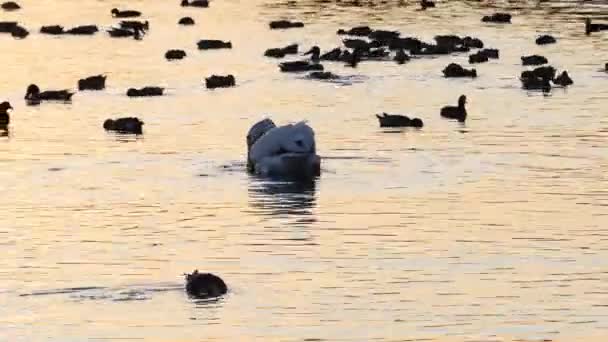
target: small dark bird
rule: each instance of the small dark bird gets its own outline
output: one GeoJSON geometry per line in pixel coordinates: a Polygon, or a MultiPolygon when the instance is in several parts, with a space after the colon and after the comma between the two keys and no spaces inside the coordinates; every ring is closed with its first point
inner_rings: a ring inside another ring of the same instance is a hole
{"type": "Polygon", "coordinates": [[[141,12],[132,10],[126,10],[122,11],[114,7],[111,11],[112,16],[116,18],[126,18],[139,17],[141,16],[141,12]]]}
{"type": "Polygon", "coordinates": [[[444,68],[443,73],[446,78],[461,77],[469,77],[473,78],[477,77],[477,74],[476,69],[466,69],[461,66],[460,65],[455,63],[450,64],[444,68]]]}
{"type": "Polygon", "coordinates": [[[264,56],[269,57],[278,58],[282,58],[286,56],[288,54],[297,54],[298,52],[298,44],[292,44],[282,48],[275,48],[267,49],[264,54],[264,56]]]}
{"type": "Polygon", "coordinates": [[[78,88],[80,91],[89,90],[101,90],[105,89],[106,76],[104,75],[95,75],[97,76],[92,76],[82,79],[81,78],[78,82],[78,88]]]}
{"type": "Polygon", "coordinates": [[[323,65],[316,63],[310,63],[310,61],[295,61],[291,62],[286,62],[279,64],[279,69],[280,67],[281,72],[295,72],[316,71],[323,71],[324,69],[323,65]]]}
{"type": "Polygon", "coordinates": [[[480,51],[478,52],[470,55],[469,58],[469,62],[470,64],[483,63],[488,61],[489,59],[489,57],[485,54],[480,51]]]}
{"type": "Polygon", "coordinates": [[[22,39],[26,38],[29,34],[29,31],[23,27],[18,25],[17,25],[12,29],[11,34],[14,38],[22,39]]]}
{"type": "Polygon", "coordinates": [[[112,119],[108,119],[103,123],[103,128],[108,131],[114,131],[120,133],[135,134],[139,135],[143,134],[142,127],[144,124],[144,122],[135,117],[124,117],[126,118],[112,119]]]}
{"type": "Polygon", "coordinates": [[[220,76],[216,75],[213,75],[205,79],[206,88],[209,89],[221,88],[232,87],[236,85],[235,78],[233,75],[220,76]]]}
{"type": "Polygon", "coordinates": [[[376,115],[380,123],[380,127],[408,127],[423,128],[423,122],[421,119],[417,118],[410,119],[409,117],[402,115],[396,115],[384,113],[381,115],[376,115]]]}
{"type": "Polygon", "coordinates": [[[147,20],[143,22],[134,20],[123,20],[125,21],[120,21],[119,24],[120,28],[124,29],[137,30],[144,32],[149,30],[149,23],[147,20]]]}
{"type": "Polygon", "coordinates": [[[189,17],[182,17],[178,22],[179,26],[180,25],[188,26],[195,25],[195,22],[193,18],[189,17]]]}
{"type": "Polygon", "coordinates": [[[474,38],[469,36],[465,36],[462,41],[462,45],[467,48],[476,48],[480,49],[484,47],[484,45],[483,41],[478,38],[474,38]]]}
{"type": "Polygon", "coordinates": [[[190,297],[201,299],[206,299],[218,297],[227,293],[228,288],[224,281],[219,277],[210,273],[199,273],[197,269],[191,274],[185,274],[186,286],[186,291],[190,297]]]}
{"type": "Polygon", "coordinates": [[[537,55],[532,55],[528,56],[523,56],[521,57],[522,63],[524,66],[529,65],[538,65],[547,64],[548,62],[547,58],[543,56],[537,55]]]}
{"type": "Polygon", "coordinates": [[[6,11],[13,11],[18,10],[21,8],[20,5],[15,2],[11,1],[7,2],[5,2],[0,5],[1,8],[6,11]]]}
{"type": "Polygon", "coordinates": [[[511,23],[511,18],[513,17],[509,14],[507,13],[495,13],[489,16],[485,16],[482,18],[482,22],[501,23],[511,23]]]}
{"type": "Polygon", "coordinates": [[[527,70],[522,72],[520,78],[521,83],[522,81],[522,88],[528,90],[541,90],[547,92],[551,90],[551,86],[550,82],[555,78],[556,72],[555,68],[551,66],[542,66],[536,68],[532,70],[527,70]]]}
{"type": "Polygon", "coordinates": [[[484,55],[491,59],[498,59],[499,57],[499,50],[497,49],[493,49],[485,48],[487,49],[483,49],[478,52],[479,53],[484,55]]]}
{"type": "Polygon", "coordinates": [[[307,78],[311,79],[322,80],[333,80],[340,79],[340,76],[330,72],[314,71],[307,75],[307,78]]]}
{"type": "Polygon", "coordinates": [[[164,92],[164,88],[160,87],[156,87],[148,86],[139,89],[133,88],[129,88],[127,91],[126,95],[130,97],[143,97],[158,96],[162,96],[164,92]]]}
{"type": "Polygon", "coordinates": [[[198,49],[202,50],[215,49],[231,49],[232,45],[230,41],[226,42],[219,40],[201,40],[197,43],[198,49]]]}
{"type": "Polygon", "coordinates": [[[399,64],[403,64],[411,59],[409,55],[402,49],[398,49],[396,53],[394,58],[393,59],[399,64]]]}
{"type": "Polygon", "coordinates": [[[465,121],[467,116],[467,112],[465,107],[466,101],[466,95],[461,95],[458,100],[458,106],[446,106],[442,108],[440,113],[442,117],[451,119],[455,119],[461,122],[465,121]]]}
{"type": "Polygon", "coordinates": [[[205,8],[209,7],[209,1],[207,0],[193,0],[189,2],[188,0],[182,0],[181,5],[183,7],[194,7],[205,8]]]}
{"type": "Polygon", "coordinates": [[[99,30],[97,26],[95,25],[83,25],[81,26],[77,26],[68,30],[65,32],[66,34],[79,35],[92,35],[98,32],[99,30]]]}
{"type": "Polygon", "coordinates": [[[573,84],[573,81],[568,74],[567,71],[563,71],[561,74],[554,79],[553,78],[553,83],[557,85],[559,85],[565,87],[573,84]]]}
{"type": "Polygon", "coordinates": [[[277,21],[271,21],[269,24],[270,29],[280,29],[299,28],[304,27],[304,23],[300,22],[293,22],[286,20],[279,20],[277,21]]]}
{"type": "Polygon", "coordinates": [[[342,35],[361,36],[368,36],[373,32],[371,28],[368,26],[357,26],[359,27],[354,27],[348,30],[340,29],[337,32],[338,35],[342,35]]]}
{"type": "Polygon", "coordinates": [[[421,10],[425,10],[428,8],[432,8],[436,7],[435,2],[428,0],[421,0],[420,2],[421,10]]]}
{"type": "Polygon", "coordinates": [[[137,29],[133,30],[129,29],[115,28],[111,28],[107,31],[111,37],[116,38],[125,38],[132,37],[136,40],[141,40],[143,32],[137,29]]]}
{"type": "Polygon", "coordinates": [[[10,118],[8,112],[8,111],[13,109],[9,102],[5,101],[5,102],[0,103],[0,129],[2,129],[6,130],[10,122],[10,118]]]}
{"type": "Polygon", "coordinates": [[[182,50],[170,50],[165,53],[165,58],[168,60],[180,60],[186,57],[186,52],[182,50]]]}
{"type": "Polygon", "coordinates": [[[537,45],[542,45],[553,44],[557,42],[555,38],[553,36],[547,35],[541,35],[535,41],[537,45]]]}
{"type": "Polygon", "coordinates": [[[593,24],[590,18],[586,18],[585,23],[585,32],[588,36],[589,35],[593,32],[598,32],[606,30],[608,30],[608,24],[593,24]]]}
{"type": "Polygon", "coordinates": [[[63,26],[57,25],[51,25],[49,26],[42,26],[40,30],[40,33],[54,35],[60,35],[65,33],[63,26]]]}
{"type": "Polygon", "coordinates": [[[28,86],[24,99],[31,105],[36,105],[43,101],[71,101],[71,97],[75,94],[67,90],[63,90],[55,91],[52,90],[48,91],[40,92],[40,88],[34,84],[28,86]]]}
{"type": "Polygon", "coordinates": [[[14,29],[14,28],[18,26],[18,23],[16,22],[0,22],[0,33],[11,33],[14,29]]]}

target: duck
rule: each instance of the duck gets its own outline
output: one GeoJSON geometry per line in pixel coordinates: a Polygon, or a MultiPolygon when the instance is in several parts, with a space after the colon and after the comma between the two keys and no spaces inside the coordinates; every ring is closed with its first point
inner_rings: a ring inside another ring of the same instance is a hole
{"type": "Polygon", "coordinates": [[[143,134],[142,127],[145,123],[139,119],[135,117],[123,117],[125,118],[111,119],[106,119],[103,125],[103,128],[108,131],[114,131],[120,133],[136,134],[139,135],[143,134]]]}
{"type": "Polygon", "coordinates": [[[165,58],[168,60],[180,60],[185,58],[186,57],[186,53],[184,50],[180,50],[172,49],[173,50],[168,50],[165,54],[165,58]]]}
{"type": "Polygon", "coordinates": [[[301,122],[277,127],[271,119],[263,119],[252,126],[247,135],[247,168],[250,173],[263,177],[297,180],[311,180],[320,175],[321,158],[316,153],[315,135],[313,130],[307,123],[301,122]]]}
{"type": "Polygon", "coordinates": [[[476,69],[471,69],[469,70],[464,68],[458,64],[454,63],[450,63],[449,65],[444,68],[442,72],[446,78],[461,77],[467,77],[476,78],[477,74],[476,69]]]}
{"type": "Polygon", "coordinates": [[[323,71],[324,69],[323,64],[313,63],[309,61],[293,61],[291,62],[284,62],[279,64],[280,72],[296,72],[317,71],[323,71]]]}
{"type": "Polygon", "coordinates": [[[409,37],[399,38],[392,40],[389,44],[389,50],[397,50],[402,49],[412,51],[419,51],[423,49],[424,43],[417,38],[409,37]]]}
{"type": "Polygon", "coordinates": [[[182,17],[178,22],[179,25],[190,26],[195,25],[195,22],[193,18],[189,17],[182,17]]]}
{"type": "Polygon", "coordinates": [[[59,25],[51,25],[47,26],[42,26],[40,29],[40,33],[44,34],[55,35],[60,35],[65,33],[64,27],[59,25]]]}
{"type": "Polygon", "coordinates": [[[499,51],[498,49],[486,48],[481,50],[477,52],[486,56],[491,59],[498,59],[499,57],[499,51]]]}
{"type": "Polygon", "coordinates": [[[149,21],[145,21],[129,20],[124,20],[119,22],[119,27],[123,29],[138,30],[143,32],[149,30],[149,21]]]}
{"type": "Polygon", "coordinates": [[[467,48],[476,48],[481,49],[484,47],[484,43],[481,39],[468,36],[465,36],[462,41],[462,45],[467,48]]]}
{"type": "Polygon", "coordinates": [[[537,37],[535,41],[536,44],[539,45],[544,45],[553,44],[557,42],[557,41],[553,36],[549,35],[542,35],[538,37],[537,37]]]}
{"type": "Polygon", "coordinates": [[[132,37],[136,40],[141,40],[143,32],[138,29],[133,29],[135,30],[129,29],[115,28],[111,28],[107,31],[111,37],[116,38],[125,38],[132,37]]]}
{"type": "Polygon", "coordinates": [[[458,100],[458,106],[445,106],[441,109],[440,114],[443,118],[455,119],[460,122],[464,122],[467,116],[467,112],[465,107],[466,101],[466,95],[461,95],[458,100]]]}
{"type": "Polygon", "coordinates": [[[4,22],[0,22],[0,33],[12,33],[13,29],[18,26],[18,23],[16,22],[8,22],[2,21],[4,22]]]}
{"type": "Polygon", "coordinates": [[[105,89],[106,76],[104,75],[94,75],[96,76],[92,76],[82,79],[81,78],[78,82],[78,88],[80,91],[89,90],[101,90],[105,89]]]}
{"type": "Polygon", "coordinates": [[[126,95],[129,97],[143,97],[158,96],[162,96],[164,93],[164,88],[161,87],[147,86],[139,89],[133,88],[129,88],[127,91],[126,95]]]}
{"type": "Polygon", "coordinates": [[[1,8],[6,11],[13,11],[21,9],[20,5],[15,2],[11,1],[7,1],[9,2],[5,2],[0,5],[1,8]]]}
{"type": "Polygon", "coordinates": [[[279,20],[275,21],[271,21],[269,24],[270,29],[283,29],[296,28],[300,28],[304,27],[304,23],[302,22],[294,22],[286,20],[279,20]]]}
{"type": "Polygon", "coordinates": [[[92,35],[98,32],[99,30],[97,26],[95,25],[80,25],[82,26],[77,26],[68,30],[65,32],[66,34],[79,35],[92,35]]]}
{"type": "Polygon", "coordinates": [[[209,7],[209,1],[207,0],[193,0],[189,2],[188,0],[182,0],[181,4],[179,4],[183,7],[194,7],[205,8],[209,7]]]}
{"type": "Polygon", "coordinates": [[[14,26],[11,32],[12,37],[19,39],[23,39],[27,37],[29,35],[29,31],[25,28],[21,26],[17,25],[15,26],[14,26]]]}
{"type": "Polygon", "coordinates": [[[548,63],[548,59],[546,57],[538,55],[531,55],[527,56],[523,56],[521,57],[522,63],[524,66],[529,65],[539,65],[546,64],[548,63]]]}
{"type": "Polygon", "coordinates": [[[435,2],[428,0],[421,0],[419,4],[420,4],[421,8],[421,10],[425,10],[428,8],[432,8],[436,7],[436,6],[435,2]]]}
{"type": "Polygon", "coordinates": [[[53,90],[45,91],[41,92],[39,87],[34,84],[30,84],[27,89],[24,99],[31,105],[36,105],[43,101],[70,101],[74,93],[67,90],[53,90]]]}
{"type": "Polygon", "coordinates": [[[221,88],[232,87],[236,85],[235,78],[232,74],[224,76],[213,75],[205,79],[206,88],[209,89],[221,88]]]}
{"type": "Polygon", "coordinates": [[[402,49],[398,49],[396,53],[393,59],[393,60],[397,62],[397,64],[403,64],[411,59],[409,55],[402,49]]]}
{"type": "Polygon", "coordinates": [[[383,45],[388,45],[391,41],[400,37],[400,32],[396,31],[386,30],[373,30],[368,36],[370,39],[378,42],[383,45]]]}
{"type": "Polygon", "coordinates": [[[526,90],[541,90],[544,92],[550,92],[551,88],[550,80],[536,75],[530,72],[524,76],[523,72],[520,79],[522,83],[522,88],[526,90]]]}
{"type": "Polygon", "coordinates": [[[9,102],[5,101],[1,103],[0,104],[0,128],[2,129],[6,129],[10,122],[10,118],[8,112],[9,111],[13,109],[13,108],[9,102]]]}
{"type": "Polygon", "coordinates": [[[410,119],[409,117],[402,115],[398,115],[392,114],[382,113],[382,115],[376,115],[379,121],[381,127],[408,127],[423,128],[423,121],[418,118],[414,118],[410,119]]]}
{"type": "Polygon", "coordinates": [[[335,80],[340,79],[340,76],[330,72],[315,71],[310,73],[306,77],[310,79],[323,80],[335,80]]]}
{"type": "Polygon", "coordinates": [[[201,40],[197,43],[198,49],[202,50],[217,49],[231,49],[233,44],[229,41],[227,42],[219,40],[201,40]]]}
{"type": "Polygon", "coordinates": [[[559,86],[565,87],[573,84],[573,80],[572,80],[567,72],[568,71],[563,71],[560,75],[553,79],[553,83],[556,85],[561,85],[559,86]]]}
{"type": "Polygon", "coordinates": [[[488,56],[480,51],[477,52],[477,53],[469,55],[469,63],[472,64],[488,62],[489,58],[488,56]]]}
{"type": "Polygon", "coordinates": [[[591,18],[586,18],[585,21],[585,31],[586,35],[590,35],[593,32],[599,32],[601,31],[608,30],[608,24],[601,24],[603,23],[597,24],[593,24],[591,20],[591,18]]]}
{"type": "Polygon", "coordinates": [[[338,35],[362,36],[368,36],[374,31],[368,26],[358,26],[352,28],[348,30],[340,29],[337,32],[338,35]]]}
{"type": "Polygon", "coordinates": [[[132,10],[122,10],[122,11],[114,7],[111,11],[112,16],[116,18],[125,18],[140,17],[142,13],[138,11],[132,10]]]}
{"type": "Polygon", "coordinates": [[[280,48],[271,48],[266,50],[263,56],[277,58],[282,58],[289,54],[297,54],[299,48],[298,44],[293,44],[280,48]]]}
{"type": "Polygon", "coordinates": [[[201,273],[197,270],[194,270],[194,272],[190,274],[184,274],[186,282],[186,293],[191,297],[197,299],[207,299],[220,297],[228,292],[228,288],[225,282],[219,277],[210,273],[201,273]]]}
{"type": "Polygon", "coordinates": [[[481,21],[483,22],[498,23],[511,23],[512,15],[507,13],[502,13],[498,12],[488,16],[484,16],[481,21]]]}

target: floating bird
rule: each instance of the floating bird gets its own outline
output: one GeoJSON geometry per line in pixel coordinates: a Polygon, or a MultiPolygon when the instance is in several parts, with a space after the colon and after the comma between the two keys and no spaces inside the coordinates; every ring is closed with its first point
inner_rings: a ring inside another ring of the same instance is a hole
{"type": "Polygon", "coordinates": [[[132,37],[136,40],[141,40],[142,36],[144,32],[137,29],[134,30],[130,29],[115,28],[111,28],[107,31],[111,37],[118,38],[125,38],[132,37]]]}
{"type": "Polygon", "coordinates": [[[312,63],[308,61],[294,61],[292,62],[286,62],[279,64],[279,67],[282,72],[295,72],[316,71],[323,71],[324,69],[323,65],[316,63],[312,63]]]}
{"type": "Polygon", "coordinates": [[[340,76],[330,72],[327,72],[316,71],[309,73],[306,77],[310,79],[323,80],[333,80],[340,79],[340,76]]]}
{"type": "Polygon", "coordinates": [[[135,117],[124,117],[126,118],[112,119],[108,119],[103,123],[103,128],[108,131],[114,131],[120,133],[127,133],[140,135],[143,134],[142,127],[145,123],[139,119],[135,117]]]}
{"type": "Polygon", "coordinates": [[[80,91],[89,90],[101,90],[105,89],[106,76],[104,75],[95,75],[97,76],[92,76],[82,79],[81,78],[78,82],[78,88],[80,91]]]}
{"type": "Polygon", "coordinates": [[[67,90],[61,90],[57,91],[53,90],[48,91],[40,92],[40,88],[34,84],[28,86],[24,99],[31,105],[36,105],[43,101],[70,101],[74,93],[67,90]]]}
{"type": "Polygon", "coordinates": [[[183,7],[194,7],[205,8],[209,7],[209,1],[207,0],[193,0],[189,2],[188,0],[182,0],[181,5],[183,7]]]}
{"type": "Polygon", "coordinates": [[[11,35],[15,38],[22,39],[26,38],[29,34],[29,31],[23,27],[18,25],[17,25],[12,28],[11,35]]]}
{"type": "Polygon", "coordinates": [[[164,93],[164,88],[160,87],[147,86],[139,89],[133,88],[129,88],[127,91],[126,95],[130,97],[143,97],[158,96],[162,96],[164,93]]]}
{"type": "Polygon", "coordinates": [[[18,23],[16,22],[0,22],[0,33],[11,33],[18,25],[18,23]]]}
{"type": "Polygon", "coordinates": [[[303,180],[312,179],[320,175],[320,169],[321,159],[316,153],[315,135],[313,129],[304,122],[277,127],[270,119],[265,119],[252,126],[247,135],[248,158],[247,167],[250,172],[259,176],[303,180]]]}
{"type": "Polygon", "coordinates": [[[536,44],[539,45],[543,45],[552,44],[557,42],[555,38],[553,36],[547,35],[540,35],[535,41],[536,44]]]}
{"type": "Polygon", "coordinates": [[[81,26],[77,26],[66,31],[65,32],[66,34],[79,35],[92,35],[99,31],[98,27],[95,25],[83,25],[81,26]]]}
{"type": "Polygon", "coordinates": [[[2,129],[6,130],[10,122],[10,118],[8,112],[8,111],[13,109],[9,102],[5,101],[1,103],[0,104],[0,129],[2,129]]]}
{"type": "Polygon", "coordinates": [[[209,89],[221,88],[232,87],[236,85],[235,78],[233,75],[220,76],[216,75],[213,75],[205,79],[206,88],[209,89]]]}
{"type": "Polygon", "coordinates": [[[21,8],[20,5],[15,2],[11,1],[7,2],[5,2],[0,5],[1,8],[6,11],[13,11],[18,10],[21,8]]]}
{"type": "Polygon", "coordinates": [[[372,33],[372,29],[368,26],[357,26],[359,27],[354,27],[348,30],[340,29],[337,32],[338,35],[342,35],[361,36],[368,36],[372,33]]]}
{"type": "Polygon", "coordinates": [[[197,43],[198,49],[202,50],[217,49],[231,49],[232,47],[232,43],[228,41],[229,42],[225,42],[220,40],[201,40],[197,43]]]}
{"type": "Polygon", "coordinates": [[[465,121],[467,116],[467,112],[465,107],[466,101],[466,95],[461,95],[458,100],[458,106],[446,106],[442,108],[440,113],[442,117],[451,119],[455,119],[461,122],[465,121]]]}
{"type": "Polygon", "coordinates": [[[487,49],[483,49],[478,52],[479,53],[484,55],[491,59],[498,59],[499,57],[499,50],[497,49],[493,49],[485,48],[487,49]]]}
{"type": "Polygon", "coordinates": [[[119,27],[123,29],[138,30],[142,32],[150,30],[149,29],[149,23],[147,20],[143,22],[134,20],[125,20],[119,22],[119,27]]]}
{"type": "Polygon", "coordinates": [[[380,123],[380,127],[408,127],[423,128],[423,122],[421,119],[417,118],[410,119],[409,117],[402,115],[396,115],[384,113],[381,115],[376,115],[380,123]]]}
{"type": "Polygon", "coordinates": [[[277,21],[271,21],[269,24],[270,29],[280,29],[299,28],[304,27],[304,23],[300,22],[293,22],[286,20],[279,20],[277,21]]]}
{"type": "Polygon", "coordinates": [[[178,22],[179,26],[180,25],[188,26],[195,25],[195,22],[193,18],[189,17],[182,17],[178,22]]]}
{"type": "Polygon", "coordinates": [[[141,16],[141,12],[133,10],[126,10],[122,11],[114,7],[111,11],[112,16],[118,18],[128,18],[137,17],[141,16]]]}
{"type": "Polygon", "coordinates": [[[469,77],[473,78],[477,77],[477,74],[476,69],[466,69],[461,66],[460,65],[455,63],[450,64],[444,68],[443,73],[446,78],[463,77],[469,77]]]}
{"type": "Polygon", "coordinates": [[[275,48],[267,49],[264,54],[264,56],[276,58],[282,58],[286,56],[288,54],[297,54],[298,52],[298,44],[292,44],[282,48],[275,48]]]}
{"type": "Polygon", "coordinates": [[[589,35],[593,32],[598,32],[606,30],[608,30],[608,24],[601,24],[603,23],[597,24],[593,24],[590,18],[586,18],[585,23],[585,32],[588,36],[589,35]]]}
{"type": "Polygon", "coordinates": [[[189,296],[198,299],[207,299],[219,297],[227,293],[228,288],[224,281],[219,277],[210,273],[200,273],[197,269],[191,274],[185,274],[186,286],[186,291],[189,296]]]}
{"type": "Polygon", "coordinates": [[[40,30],[40,33],[54,35],[60,35],[65,33],[64,27],[59,25],[51,25],[49,26],[42,26],[40,30]]]}
{"type": "Polygon", "coordinates": [[[511,23],[512,16],[510,14],[506,13],[495,13],[489,16],[485,16],[482,18],[482,22],[501,23],[511,23]]]}
{"type": "Polygon", "coordinates": [[[168,50],[165,54],[165,58],[168,60],[180,60],[186,57],[186,52],[183,50],[179,50],[171,49],[173,50],[168,50]]]}
{"type": "Polygon", "coordinates": [[[524,66],[529,65],[538,65],[547,64],[548,62],[547,58],[543,56],[537,55],[532,55],[528,56],[523,56],[521,57],[522,63],[524,66]]]}

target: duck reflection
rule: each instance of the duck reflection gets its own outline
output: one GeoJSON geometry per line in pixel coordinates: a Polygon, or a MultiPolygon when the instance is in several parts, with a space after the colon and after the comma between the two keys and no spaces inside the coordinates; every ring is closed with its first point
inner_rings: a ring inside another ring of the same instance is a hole
{"type": "Polygon", "coordinates": [[[310,216],[314,216],[313,209],[316,204],[316,178],[309,181],[296,182],[290,181],[275,181],[251,176],[249,187],[250,207],[258,214],[266,216],[289,217],[294,216],[295,218],[306,219],[302,221],[312,221],[310,216]]]}

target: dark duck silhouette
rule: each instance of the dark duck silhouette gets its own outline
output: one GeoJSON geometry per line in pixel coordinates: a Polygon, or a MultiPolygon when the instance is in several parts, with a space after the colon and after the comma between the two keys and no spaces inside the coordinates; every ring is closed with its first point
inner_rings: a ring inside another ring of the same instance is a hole
{"type": "Polygon", "coordinates": [[[186,53],[184,50],[180,50],[172,49],[173,50],[168,50],[165,54],[165,58],[168,60],[180,60],[186,57],[186,53]]]}
{"type": "Polygon", "coordinates": [[[233,75],[219,76],[217,75],[213,75],[205,79],[206,88],[208,89],[223,88],[232,87],[236,85],[235,78],[233,75]]]}
{"type": "Polygon", "coordinates": [[[23,39],[27,37],[29,35],[29,31],[25,28],[21,26],[17,25],[13,27],[10,33],[11,33],[12,37],[19,39],[23,39]]]}
{"type": "Polygon", "coordinates": [[[310,79],[321,80],[335,80],[340,79],[340,76],[330,72],[315,71],[310,73],[306,77],[310,79]]]}
{"type": "Polygon", "coordinates": [[[296,72],[317,71],[323,71],[324,69],[323,65],[316,63],[312,63],[309,61],[294,61],[290,62],[279,63],[279,67],[281,72],[296,72]]]}
{"type": "Polygon", "coordinates": [[[428,8],[432,8],[436,7],[436,6],[435,2],[428,0],[421,0],[419,3],[421,7],[421,10],[425,10],[428,8]]]}
{"type": "Polygon", "coordinates": [[[314,61],[324,60],[331,61],[340,61],[343,51],[339,48],[335,48],[323,54],[321,54],[321,50],[318,46],[314,46],[307,52],[303,54],[306,55],[311,55],[311,60],[314,61]]]}
{"type": "Polygon", "coordinates": [[[539,45],[544,45],[553,44],[557,42],[555,38],[553,36],[547,35],[542,35],[538,37],[537,37],[535,41],[536,44],[539,45]]]}
{"type": "Polygon", "coordinates": [[[32,84],[28,86],[24,99],[31,105],[36,105],[43,101],[70,101],[74,93],[67,90],[61,90],[57,91],[53,90],[45,91],[41,92],[39,86],[32,84]]]}
{"type": "Polygon", "coordinates": [[[59,25],[51,25],[47,26],[42,26],[40,29],[40,33],[44,34],[55,35],[60,35],[65,33],[64,27],[59,25]]]}
{"type": "Polygon", "coordinates": [[[78,82],[78,88],[80,91],[89,90],[101,90],[105,89],[106,76],[104,75],[95,75],[97,76],[92,76],[82,79],[81,78],[78,82]]]}
{"type": "Polygon", "coordinates": [[[423,128],[423,121],[418,118],[414,118],[410,119],[409,117],[402,115],[396,115],[384,113],[381,115],[376,115],[380,123],[380,127],[408,127],[423,128]]]}
{"type": "Polygon", "coordinates": [[[198,299],[207,299],[219,297],[227,293],[228,288],[224,281],[219,277],[210,273],[200,273],[196,270],[190,274],[185,274],[186,286],[186,291],[189,296],[198,299]]]}
{"type": "Polygon", "coordinates": [[[182,17],[178,22],[179,26],[180,25],[188,26],[195,25],[195,22],[193,18],[189,17],[182,17]]]}
{"type": "Polygon", "coordinates": [[[198,49],[202,50],[217,49],[230,49],[232,48],[232,44],[230,41],[226,42],[219,40],[201,40],[197,43],[198,49]]]}
{"type": "Polygon", "coordinates": [[[116,18],[128,18],[139,17],[141,16],[141,12],[133,10],[122,10],[122,11],[114,7],[111,11],[112,16],[116,18]]]}
{"type": "Polygon", "coordinates": [[[460,65],[455,63],[451,63],[443,69],[443,73],[446,78],[463,77],[469,77],[473,78],[477,77],[477,74],[476,69],[466,69],[461,66],[460,65]]]}
{"type": "Polygon", "coordinates": [[[129,88],[127,91],[126,95],[129,97],[141,97],[162,96],[164,93],[164,88],[160,87],[147,86],[139,89],[133,88],[129,88]]]}
{"type": "Polygon", "coordinates": [[[602,24],[604,23],[597,24],[593,24],[591,20],[591,18],[586,18],[585,21],[585,31],[586,35],[589,35],[594,32],[598,32],[606,30],[608,30],[608,24],[602,24]]]}
{"type": "Polygon", "coordinates": [[[498,59],[499,57],[499,50],[497,49],[486,48],[481,50],[477,53],[480,53],[486,55],[488,58],[493,59],[498,59]]]}
{"type": "Polygon", "coordinates": [[[547,58],[543,56],[537,55],[532,55],[528,56],[523,56],[521,57],[522,63],[524,66],[529,65],[538,65],[547,64],[548,62],[547,58]]]}
{"type": "Polygon", "coordinates": [[[373,32],[371,28],[368,26],[357,26],[359,27],[354,27],[348,30],[340,29],[337,32],[338,35],[342,35],[361,36],[368,36],[373,32]]]}
{"type": "Polygon", "coordinates": [[[16,22],[0,22],[0,33],[10,33],[12,32],[14,28],[18,26],[18,23],[16,22]]]}
{"type": "Polygon", "coordinates": [[[10,118],[8,112],[8,111],[13,109],[9,102],[5,101],[1,103],[0,104],[0,129],[2,129],[6,130],[10,122],[10,118]]]}
{"type": "Polygon", "coordinates": [[[18,10],[21,8],[20,5],[15,2],[11,1],[7,2],[5,2],[0,5],[1,8],[6,11],[13,11],[18,10]]]}
{"type": "Polygon", "coordinates": [[[209,7],[209,1],[207,0],[194,0],[190,1],[186,0],[182,0],[181,5],[183,7],[194,7],[205,8],[209,7]]]}
{"type": "Polygon", "coordinates": [[[98,32],[99,30],[97,26],[95,25],[80,25],[82,26],[77,26],[66,31],[65,32],[66,34],[77,35],[92,35],[98,32]]]}
{"type": "Polygon", "coordinates": [[[123,29],[138,30],[143,32],[149,30],[149,23],[147,20],[142,22],[143,21],[131,20],[124,20],[119,22],[119,27],[123,29]]]}
{"type": "Polygon", "coordinates": [[[563,71],[560,75],[553,79],[553,83],[560,86],[565,87],[573,84],[573,80],[572,80],[567,72],[568,71],[563,71]]]}
{"type": "Polygon", "coordinates": [[[538,67],[532,70],[527,70],[522,72],[520,78],[521,83],[522,81],[522,88],[528,90],[540,90],[544,92],[549,92],[551,89],[551,85],[550,81],[554,79],[556,72],[555,68],[551,66],[541,66],[543,67],[538,67]]]}
{"type": "Polygon", "coordinates": [[[489,59],[489,57],[485,54],[480,51],[478,51],[478,52],[469,56],[469,62],[470,64],[483,63],[488,61],[489,59]]]}
{"type": "Polygon", "coordinates": [[[136,134],[140,135],[143,134],[142,127],[145,123],[139,119],[135,117],[124,117],[126,118],[112,119],[108,119],[103,123],[103,128],[108,131],[114,131],[120,133],[136,134]]]}
{"type": "Polygon", "coordinates": [[[286,20],[278,20],[276,21],[271,21],[269,24],[270,29],[280,29],[299,28],[304,27],[304,23],[300,22],[294,22],[286,20]]]}
{"type": "Polygon", "coordinates": [[[501,23],[511,23],[512,16],[510,14],[506,13],[495,13],[489,16],[485,16],[482,18],[482,22],[501,23]]]}
{"type": "Polygon", "coordinates": [[[297,54],[298,52],[298,48],[299,48],[298,44],[292,44],[285,47],[279,48],[275,48],[267,49],[264,54],[264,56],[269,57],[278,58],[282,58],[289,54],[297,54]]]}
{"type": "Polygon", "coordinates": [[[467,112],[465,107],[466,101],[466,95],[461,95],[458,100],[458,106],[446,106],[441,109],[440,115],[445,118],[455,119],[461,122],[465,121],[467,116],[467,112]]]}
{"type": "Polygon", "coordinates": [[[116,38],[127,38],[131,37],[135,39],[136,40],[141,40],[142,38],[143,32],[138,29],[131,29],[115,28],[111,28],[107,31],[111,37],[116,38]]]}

